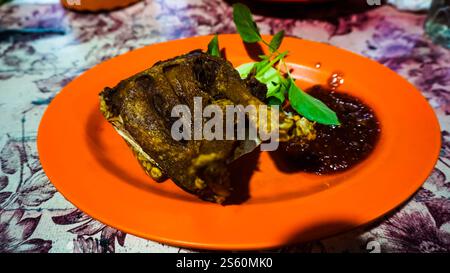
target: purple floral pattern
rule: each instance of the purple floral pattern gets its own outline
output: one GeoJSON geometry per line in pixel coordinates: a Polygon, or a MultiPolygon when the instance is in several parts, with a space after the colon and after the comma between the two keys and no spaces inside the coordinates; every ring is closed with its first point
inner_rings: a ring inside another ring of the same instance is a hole
{"type": "Polygon", "coordinates": [[[36,252],[47,253],[52,246],[52,240],[45,240],[38,238],[29,239],[33,233],[40,221],[41,216],[24,218],[24,209],[16,209],[14,210],[0,211],[0,252],[22,252],[26,253],[31,252],[36,252]]]}
{"type": "Polygon", "coordinates": [[[53,197],[56,191],[45,175],[40,164],[36,154],[32,149],[33,142],[24,138],[17,140],[11,138],[7,135],[7,139],[5,144],[0,151],[1,174],[0,175],[0,252],[48,252],[52,246],[52,241],[39,238],[31,238],[40,221],[42,215],[34,212],[31,208],[39,207],[43,203],[53,197]],[[18,185],[11,185],[10,180],[16,179],[18,185]],[[24,215],[27,213],[35,215],[25,217],[24,215]]]}
{"type": "Polygon", "coordinates": [[[77,209],[67,214],[59,216],[54,216],[52,219],[55,224],[62,225],[80,224],[75,227],[68,230],[68,232],[78,235],[74,242],[74,252],[80,253],[99,252],[97,253],[111,252],[115,252],[116,239],[119,245],[123,247],[125,241],[126,233],[112,228],[101,223],[89,217],[77,209]],[[92,236],[96,234],[100,234],[100,238],[92,238],[92,236]]]}
{"type": "MultiPolygon", "coordinates": [[[[82,72],[102,61],[136,48],[161,41],[214,33],[235,33],[229,3],[222,0],[186,0],[180,1],[146,0],[121,10],[100,14],[76,13],[64,10],[57,1],[34,4],[16,0],[0,6],[0,109],[3,115],[0,130],[0,252],[169,252],[192,251],[168,246],[138,238],[100,223],[75,208],[58,193],[45,175],[39,162],[35,144],[37,127],[44,110],[61,88],[82,72]],[[31,30],[27,34],[19,30],[31,30]]],[[[450,133],[450,52],[432,43],[423,33],[424,14],[401,12],[388,5],[375,9],[334,16],[332,20],[269,17],[262,15],[255,16],[262,33],[273,33],[281,29],[286,30],[287,34],[313,40],[325,42],[365,55],[389,67],[407,79],[421,91],[435,110],[441,123],[443,143],[439,160],[433,172],[420,190],[405,204],[373,224],[338,236],[318,241],[284,247],[273,251],[280,252],[450,252],[450,246],[450,133]]]]}

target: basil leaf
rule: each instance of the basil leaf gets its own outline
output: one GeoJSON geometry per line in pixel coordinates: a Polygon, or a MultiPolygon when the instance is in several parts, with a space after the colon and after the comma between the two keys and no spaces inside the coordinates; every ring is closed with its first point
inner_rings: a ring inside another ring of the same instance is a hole
{"type": "Polygon", "coordinates": [[[270,68],[270,64],[269,66],[270,61],[268,60],[262,60],[264,61],[256,62],[251,62],[243,64],[236,68],[236,69],[239,73],[242,79],[246,79],[249,73],[250,74],[254,68],[256,73],[259,73],[257,72],[267,69],[265,68],[270,68]]]}
{"type": "Polygon", "coordinates": [[[208,45],[208,48],[207,53],[213,56],[220,57],[221,57],[219,46],[218,35],[216,34],[211,40],[208,45]]]}
{"type": "Polygon", "coordinates": [[[255,65],[256,69],[256,76],[258,76],[264,74],[268,69],[273,68],[273,67],[276,63],[282,59],[287,55],[288,51],[286,51],[277,55],[276,57],[269,61],[269,59],[264,60],[260,62],[255,65]]]}
{"type": "MultiPolygon", "coordinates": [[[[266,85],[268,90],[267,93],[267,97],[281,87],[285,90],[284,86],[281,83],[281,76],[277,70],[273,67],[269,67],[263,74],[256,76],[256,79],[260,82],[266,85]]],[[[242,79],[246,79],[248,75],[252,72],[254,68],[258,71],[258,65],[261,65],[262,62],[257,63],[253,62],[243,64],[236,68],[242,79]]],[[[264,68],[265,66],[264,64],[260,67],[264,68]]]]}
{"type": "Polygon", "coordinates": [[[253,69],[256,63],[255,62],[251,62],[249,63],[245,63],[236,68],[236,69],[240,75],[241,79],[246,79],[248,75],[253,69]]]}
{"type": "MultiPolygon", "coordinates": [[[[267,89],[266,97],[267,97],[270,105],[277,104],[277,105],[282,104],[285,100],[285,94],[287,90],[285,85],[283,85],[283,78],[280,74],[279,71],[272,67],[270,67],[262,74],[255,77],[260,82],[266,85],[267,89]]],[[[254,68],[258,69],[256,65],[260,65],[263,68],[268,64],[261,65],[261,62],[257,63],[253,62],[243,64],[236,68],[240,75],[242,79],[247,78],[254,68]]]]}
{"type": "Polygon", "coordinates": [[[269,44],[269,48],[270,52],[275,52],[279,48],[284,37],[284,31],[282,30],[278,32],[277,32],[273,37],[269,44]]]}
{"type": "Polygon", "coordinates": [[[268,90],[267,95],[268,93],[267,97],[272,93],[279,89],[281,85],[279,74],[279,73],[275,68],[271,67],[261,75],[256,76],[256,79],[260,82],[264,84],[266,84],[268,90]]]}
{"type": "Polygon", "coordinates": [[[280,105],[285,101],[285,97],[284,92],[281,91],[281,88],[278,88],[270,94],[268,92],[267,97],[269,104],[274,105],[272,104],[280,105]],[[279,102],[277,102],[275,104],[275,100],[279,102]]]}
{"type": "Polygon", "coordinates": [[[287,91],[286,87],[282,84],[282,77],[279,71],[272,67],[262,75],[256,78],[265,85],[266,83],[267,91],[266,97],[268,98],[268,104],[272,105],[274,104],[278,105],[282,104],[285,100],[285,95],[287,91]]]}
{"type": "Polygon", "coordinates": [[[254,43],[262,40],[258,29],[255,22],[253,20],[252,15],[248,7],[240,3],[235,3],[237,4],[233,4],[233,19],[236,26],[238,32],[243,40],[248,43],[254,43]]]}
{"type": "Polygon", "coordinates": [[[270,105],[281,105],[283,103],[284,99],[283,100],[282,102],[279,98],[275,97],[270,97],[268,98],[267,99],[267,104],[270,105]]]}
{"type": "Polygon", "coordinates": [[[292,78],[289,78],[289,84],[288,95],[291,106],[300,114],[311,121],[315,121],[322,124],[329,125],[341,125],[336,115],[336,113],[326,106],[324,103],[308,94],[302,90],[298,87],[296,85],[292,78]]]}
{"type": "Polygon", "coordinates": [[[255,69],[256,74],[261,73],[261,72],[264,73],[264,71],[268,69],[272,66],[269,59],[266,59],[259,62],[255,63],[255,69]]]}

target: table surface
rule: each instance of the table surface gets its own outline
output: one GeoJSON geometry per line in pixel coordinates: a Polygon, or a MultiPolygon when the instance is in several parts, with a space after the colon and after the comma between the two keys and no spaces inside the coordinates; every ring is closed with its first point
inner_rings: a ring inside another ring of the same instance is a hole
{"type": "MultiPolygon", "coordinates": [[[[77,13],[64,10],[55,0],[16,0],[0,6],[0,161],[0,252],[190,252],[195,250],[172,247],[126,234],[92,219],[78,210],[58,193],[46,177],[39,162],[36,147],[36,133],[41,116],[52,99],[65,85],[82,72],[105,60],[133,49],[154,43],[186,37],[216,33],[235,33],[229,2],[218,0],[185,0],[179,1],[147,0],[121,10],[99,14],[77,13]]],[[[338,236],[304,244],[287,246],[273,252],[419,252],[450,251],[450,184],[447,178],[450,174],[450,51],[435,45],[423,34],[424,14],[401,12],[390,6],[371,8],[353,4],[349,6],[329,3],[335,7],[297,6],[289,8],[276,6],[269,8],[259,5],[255,6],[256,19],[262,33],[274,33],[282,28],[290,35],[329,43],[369,57],[391,68],[420,89],[434,109],[440,121],[443,143],[440,157],[432,173],[423,186],[410,200],[388,215],[370,225],[338,236]]]]}

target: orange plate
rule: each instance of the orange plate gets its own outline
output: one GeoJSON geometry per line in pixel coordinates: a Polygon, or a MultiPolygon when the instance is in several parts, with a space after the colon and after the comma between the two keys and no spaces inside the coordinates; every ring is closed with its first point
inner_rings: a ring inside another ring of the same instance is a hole
{"type": "MultiPolygon", "coordinates": [[[[106,224],[141,237],[177,246],[208,249],[232,249],[236,250],[270,248],[292,243],[316,239],[338,233],[372,221],[407,200],[423,183],[434,166],[440,149],[440,131],[437,119],[424,97],[410,84],[388,68],[368,59],[326,44],[291,38],[284,39],[281,51],[289,49],[291,53],[287,60],[292,67],[300,85],[305,88],[314,84],[324,84],[332,73],[338,71],[344,74],[345,82],[341,89],[360,98],[374,109],[381,123],[382,132],[379,143],[369,158],[349,171],[334,175],[319,176],[305,173],[284,173],[278,170],[268,153],[260,153],[259,168],[251,177],[249,187],[250,199],[239,205],[223,206],[202,201],[184,192],[169,181],[159,184],[145,175],[125,143],[99,112],[98,93],[106,86],[114,87],[119,81],[151,66],[157,61],[173,57],[198,48],[205,49],[212,36],[204,36],[151,45],[128,53],[99,64],[71,82],[57,95],[44,114],[38,131],[38,149],[44,170],[57,189],[70,201],[84,212],[106,224]],[[319,61],[322,67],[314,68],[319,61]]],[[[238,35],[220,35],[220,45],[226,49],[226,56],[235,66],[250,60],[238,35]]]]}

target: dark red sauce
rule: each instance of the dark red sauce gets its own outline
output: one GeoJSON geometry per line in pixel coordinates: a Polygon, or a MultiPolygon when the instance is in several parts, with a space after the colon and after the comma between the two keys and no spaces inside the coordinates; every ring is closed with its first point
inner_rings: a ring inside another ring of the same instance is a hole
{"type": "Polygon", "coordinates": [[[380,132],[380,124],[375,114],[371,108],[358,99],[352,96],[342,92],[338,92],[319,86],[315,86],[307,90],[308,93],[322,101],[330,108],[335,111],[341,123],[341,126],[330,126],[318,124],[315,125],[317,136],[315,140],[307,142],[302,141],[298,142],[294,140],[280,144],[278,151],[275,155],[279,160],[281,155],[284,162],[283,168],[290,170],[300,170],[322,174],[343,171],[352,167],[367,158],[373,150],[379,138],[380,132]]]}

